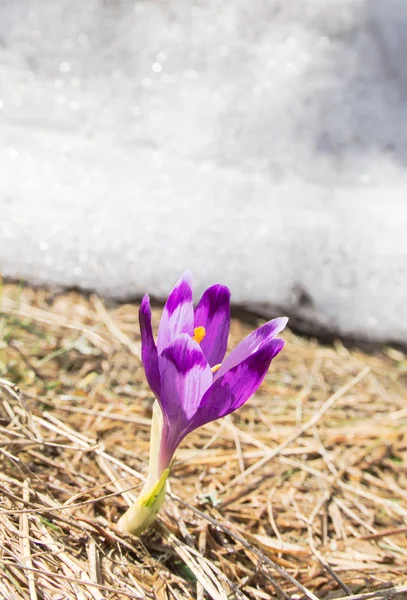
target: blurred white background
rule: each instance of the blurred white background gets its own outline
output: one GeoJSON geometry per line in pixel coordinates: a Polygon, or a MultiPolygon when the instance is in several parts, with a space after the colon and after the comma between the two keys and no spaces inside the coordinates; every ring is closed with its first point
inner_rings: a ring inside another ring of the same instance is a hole
{"type": "Polygon", "coordinates": [[[194,270],[198,290],[219,280],[231,286],[234,302],[272,315],[288,313],[310,331],[326,330],[369,339],[407,341],[407,2],[400,0],[165,0],[1,0],[0,9],[0,269],[4,276],[92,289],[113,297],[164,296],[185,267],[194,270]]]}

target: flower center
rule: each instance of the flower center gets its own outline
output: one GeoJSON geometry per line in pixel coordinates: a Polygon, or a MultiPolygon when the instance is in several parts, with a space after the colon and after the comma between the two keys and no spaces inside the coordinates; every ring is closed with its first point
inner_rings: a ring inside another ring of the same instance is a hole
{"type": "Polygon", "coordinates": [[[219,370],[220,366],[221,368],[221,363],[220,363],[216,365],[211,368],[212,372],[214,373],[219,370]]]}
{"type": "Polygon", "coordinates": [[[203,326],[199,326],[195,328],[194,329],[194,334],[192,339],[198,343],[199,344],[201,343],[204,338],[206,334],[206,331],[204,327],[203,326]]]}

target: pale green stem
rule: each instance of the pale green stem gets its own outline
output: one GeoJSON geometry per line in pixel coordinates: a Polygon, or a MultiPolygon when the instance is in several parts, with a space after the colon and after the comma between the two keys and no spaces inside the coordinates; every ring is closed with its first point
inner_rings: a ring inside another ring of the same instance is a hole
{"type": "Polygon", "coordinates": [[[166,487],[166,483],[170,472],[168,467],[161,473],[159,467],[159,457],[163,424],[163,419],[161,409],[158,402],[156,400],[153,407],[153,414],[150,444],[149,470],[147,478],[140,495],[136,501],[118,521],[118,528],[122,531],[138,536],[148,527],[152,524],[165,499],[166,487]]]}

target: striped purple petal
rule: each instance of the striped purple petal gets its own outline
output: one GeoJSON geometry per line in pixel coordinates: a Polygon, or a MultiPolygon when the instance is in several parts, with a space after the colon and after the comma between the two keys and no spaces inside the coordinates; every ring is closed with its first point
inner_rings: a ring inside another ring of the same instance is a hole
{"type": "Polygon", "coordinates": [[[198,304],[195,310],[195,327],[201,326],[205,328],[206,334],[201,343],[201,347],[205,355],[210,366],[214,366],[222,362],[226,351],[230,324],[230,291],[226,286],[220,285],[214,285],[205,291],[198,304]]]}
{"type": "Polygon", "coordinates": [[[158,398],[160,394],[160,375],[158,365],[158,357],[157,350],[152,331],[150,301],[148,295],[145,295],[142,301],[139,311],[139,319],[141,335],[141,354],[143,366],[145,371],[147,380],[151,389],[158,398]]]}
{"type": "Polygon", "coordinates": [[[164,349],[158,360],[161,379],[161,391],[159,399],[164,416],[164,438],[163,443],[167,448],[175,448],[187,432],[189,424],[198,409],[202,397],[211,385],[213,380],[213,375],[199,344],[186,334],[181,334],[164,349]]]}
{"type": "Polygon", "coordinates": [[[287,317],[281,317],[268,322],[250,334],[236,346],[236,348],[228,355],[218,371],[215,374],[215,380],[217,380],[221,377],[228,371],[243,361],[252,354],[256,352],[263,344],[275,338],[285,327],[288,321],[287,317]]]}
{"type": "Polygon", "coordinates": [[[158,331],[157,347],[159,355],[169,345],[172,340],[180,334],[185,333],[191,336],[193,335],[194,323],[193,303],[190,272],[186,271],[181,277],[170,294],[164,307],[158,331]]]}
{"type": "Polygon", "coordinates": [[[190,425],[189,432],[205,424],[230,414],[245,403],[256,391],[262,382],[273,358],[280,352],[284,345],[283,339],[271,339],[266,342],[255,352],[229,370],[221,377],[216,380],[203,397],[193,420],[190,425]]]}

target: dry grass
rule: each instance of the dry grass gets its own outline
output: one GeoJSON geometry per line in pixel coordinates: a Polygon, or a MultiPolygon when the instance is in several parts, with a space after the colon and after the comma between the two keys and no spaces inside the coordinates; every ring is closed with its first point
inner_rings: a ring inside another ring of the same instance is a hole
{"type": "MultiPolygon", "coordinates": [[[[332,348],[285,333],[286,348],[274,363],[260,392],[232,417],[210,425],[185,440],[172,474],[172,491],[155,526],[139,540],[119,533],[114,525],[136,493],[146,473],[152,398],[140,366],[137,305],[106,306],[100,299],[72,293],[63,295],[4,284],[0,300],[0,498],[0,597],[6,599],[122,599],[129,598],[186,599],[351,598],[407,598],[407,358],[399,351],[387,348],[373,354],[344,348],[339,342],[332,348]]],[[[231,346],[237,343],[253,326],[233,320],[231,346]]]]}

